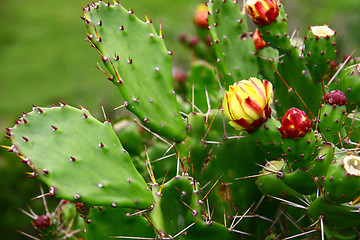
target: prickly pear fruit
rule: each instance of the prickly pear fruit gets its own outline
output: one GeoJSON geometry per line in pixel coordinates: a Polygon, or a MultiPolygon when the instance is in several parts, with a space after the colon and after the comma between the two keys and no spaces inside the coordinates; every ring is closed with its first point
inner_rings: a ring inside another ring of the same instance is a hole
{"type": "Polygon", "coordinates": [[[347,99],[345,95],[342,91],[338,90],[334,90],[326,94],[324,98],[325,102],[321,107],[320,112],[320,119],[319,126],[320,130],[326,141],[331,142],[338,136],[338,134],[345,124],[346,116],[346,111],[347,99]]]}
{"type": "Polygon", "coordinates": [[[292,49],[290,41],[286,31],[287,29],[287,17],[284,9],[283,4],[279,3],[275,0],[270,0],[266,1],[262,0],[247,0],[247,6],[248,12],[250,16],[258,26],[259,31],[261,34],[261,36],[267,44],[278,50],[283,53],[288,52],[292,49]],[[266,14],[266,11],[260,11],[262,10],[257,8],[262,5],[272,5],[266,9],[271,13],[266,14]]]}
{"type": "Polygon", "coordinates": [[[312,76],[314,81],[319,81],[325,77],[329,70],[330,63],[334,60],[335,56],[335,44],[336,46],[335,37],[335,32],[326,25],[321,26],[313,26],[309,27],[309,31],[305,37],[304,46],[304,55],[307,66],[312,76]]]}
{"type": "Polygon", "coordinates": [[[283,117],[281,122],[281,126],[279,129],[283,138],[283,142],[282,147],[288,162],[291,169],[294,170],[299,167],[301,168],[305,168],[313,158],[316,144],[314,131],[312,129],[312,122],[307,116],[305,112],[300,110],[296,108],[290,108],[283,117]]]}

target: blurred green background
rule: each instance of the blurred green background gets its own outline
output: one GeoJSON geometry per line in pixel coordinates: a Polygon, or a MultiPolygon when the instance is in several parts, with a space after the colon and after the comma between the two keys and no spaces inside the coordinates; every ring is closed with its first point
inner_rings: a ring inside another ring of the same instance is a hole
{"type": "MultiPolygon", "coordinates": [[[[121,97],[117,90],[94,66],[101,59],[85,40],[85,28],[81,19],[82,13],[81,5],[85,6],[91,2],[82,0],[69,0],[55,1],[33,0],[6,1],[0,0],[0,144],[5,145],[11,144],[3,137],[6,131],[4,127],[11,127],[23,111],[27,112],[31,110],[33,104],[41,106],[48,106],[63,100],[67,103],[76,106],[82,105],[89,109],[96,118],[103,120],[100,104],[101,100],[110,119],[114,119],[117,112],[111,112],[111,109],[121,104],[121,97]]],[[[308,26],[328,24],[332,28],[337,31],[339,59],[356,48],[355,56],[359,53],[358,49],[360,45],[360,31],[356,31],[360,24],[360,6],[354,0],[323,0],[315,1],[307,0],[291,1],[283,1],[289,15],[289,34],[296,28],[300,28],[300,37],[306,31],[308,26]]],[[[15,229],[33,233],[29,218],[20,212],[18,208],[26,209],[28,203],[40,215],[44,211],[40,201],[29,200],[39,194],[39,183],[27,177],[25,173],[28,169],[12,154],[7,153],[5,149],[0,149],[0,235],[2,239],[29,239],[17,233],[15,229]]],[[[161,19],[162,27],[168,49],[174,52],[174,64],[186,70],[189,66],[192,59],[191,52],[179,43],[178,38],[182,32],[192,36],[195,32],[192,22],[192,15],[197,4],[205,1],[197,0],[124,0],[120,2],[126,7],[134,9],[139,18],[144,19],[144,12],[152,20],[157,30],[161,19]]],[[[55,206],[56,202],[49,205],[55,206]]]]}

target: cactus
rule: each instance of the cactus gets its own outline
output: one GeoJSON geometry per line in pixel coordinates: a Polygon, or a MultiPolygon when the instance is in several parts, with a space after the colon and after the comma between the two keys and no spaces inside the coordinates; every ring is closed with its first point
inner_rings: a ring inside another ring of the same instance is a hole
{"type": "Polygon", "coordinates": [[[62,199],[57,214],[39,216],[26,213],[33,218],[39,238],[22,233],[34,239],[64,238],[99,239],[119,238],[127,239],[288,239],[299,237],[310,239],[358,239],[360,200],[360,159],[358,155],[359,123],[357,108],[359,100],[359,63],[345,61],[334,73],[331,63],[335,56],[335,32],[326,26],[312,26],[304,39],[304,47],[294,46],[287,32],[287,18],[284,6],[279,0],[248,0],[241,10],[237,1],[211,0],[195,11],[194,21],[197,31],[196,42],[203,41],[211,44],[198,45],[188,42],[196,57],[191,66],[188,78],[177,83],[181,91],[177,96],[173,87],[171,53],[166,48],[161,26],[158,34],[146,15],[146,23],[137,18],[132,10],[126,10],[118,3],[94,2],[83,9],[88,42],[99,54],[108,72],[97,66],[120,91],[124,106],[137,117],[120,117],[114,125],[105,117],[104,123],[97,120],[84,108],[78,109],[64,104],[50,108],[34,106],[31,112],[23,114],[6,133],[12,146],[2,146],[20,157],[32,171],[29,176],[45,182],[50,192],[40,195],[62,199]],[[63,235],[63,230],[72,227],[71,215],[77,215],[77,230],[86,229],[86,234],[63,235]],[[249,32],[246,9],[258,28],[254,33],[249,32]],[[55,228],[55,223],[62,227],[55,228]]]}

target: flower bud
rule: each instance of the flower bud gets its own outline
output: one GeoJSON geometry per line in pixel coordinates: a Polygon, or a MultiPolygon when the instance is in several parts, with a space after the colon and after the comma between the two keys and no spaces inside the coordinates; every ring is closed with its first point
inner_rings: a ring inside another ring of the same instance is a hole
{"type": "Polygon", "coordinates": [[[256,30],[253,34],[252,38],[254,42],[256,49],[259,50],[265,47],[267,44],[262,38],[260,35],[260,33],[258,29],[256,29],[256,30]]]}
{"type": "Polygon", "coordinates": [[[203,28],[207,28],[208,26],[208,8],[205,4],[201,4],[196,8],[193,19],[196,26],[203,28]]]}
{"type": "Polygon", "coordinates": [[[36,229],[43,230],[47,229],[48,226],[50,226],[50,218],[48,216],[42,215],[40,216],[35,219],[34,226],[36,229]]]}
{"type": "Polygon", "coordinates": [[[345,95],[342,91],[338,90],[332,90],[332,91],[325,95],[324,99],[327,104],[340,106],[345,105],[347,105],[347,99],[345,95]]]}
{"type": "Polygon", "coordinates": [[[296,108],[290,108],[283,117],[281,122],[281,126],[279,130],[283,138],[293,138],[295,139],[299,137],[304,137],[306,133],[310,131],[312,127],[312,122],[307,116],[305,112],[300,110],[296,108]]]}
{"type": "Polygon", "coordinates": [[[277,4],[277,0],[247,0],[246,6],[249,14],[255,23],[260,25],[260,26],[269,24],[274,21],[279,14],[279,8],[277,4]]]}
{"type": "Polygon", "coordinates": [[[258,78],[251,78],[248,80],[242,80],[229,87],[229,91],[225,91],[225,95],[223,103],[223,109],[225,114],[230,120],[229,124],[237,130],[245,130],[251,132],[263,124],[271,114],[270,104],[272,103],[272,84],[268,81],[264,79],[262,83],[258,78]]]}

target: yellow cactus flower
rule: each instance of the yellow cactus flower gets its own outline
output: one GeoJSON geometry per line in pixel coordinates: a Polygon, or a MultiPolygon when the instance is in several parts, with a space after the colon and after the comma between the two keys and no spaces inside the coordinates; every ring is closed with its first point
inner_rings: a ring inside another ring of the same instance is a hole
{"type": "Polygon", "coordinates": [[[229,91],[225,91],[225,96],[223,102],[223,109],[225,114],[230,120],[229,124],[237,130],[245,130],[250,133],[264,123],[271,114],[270,104],[272,103],[272,85],[269,81],[265,80],[262,81],[256,78],[251,78],[248,80],[242,80],[229,87],[229,91]]]}

